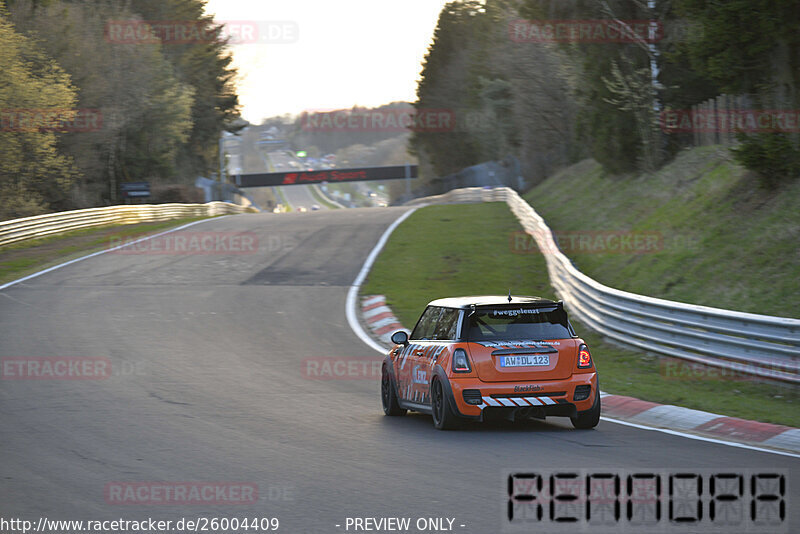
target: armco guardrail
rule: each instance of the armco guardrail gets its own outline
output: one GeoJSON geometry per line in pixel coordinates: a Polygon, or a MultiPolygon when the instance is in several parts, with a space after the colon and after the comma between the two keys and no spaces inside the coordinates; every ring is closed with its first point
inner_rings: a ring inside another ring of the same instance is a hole
{"type": "Polygon", "coordinates": [[[560,297],[573,315],[600,333],[623,344],[666,355],[743,374],[798,384],[800,380],[800,320],[747,313],[676,302],[639,295],[614,289],[599,283],[580,272],[559,249],[552,232],[535,210],[514,191],[508,188],[466,188],[435,196],[416,199],[405,205],[470,202],[505,201],[527,232],[533,236],[546,259],[550,280],[560,297]]]}
{"type": "Polygon", "coordinates": [[[180,218],[213,216],[258,211],[254,208],[241,206],[224,202],[211,202],[203,204],[122,205],[54,213],[0,222],[0,246],[85,228],[108,225],[114,225],[164,221],[180,218]]]}

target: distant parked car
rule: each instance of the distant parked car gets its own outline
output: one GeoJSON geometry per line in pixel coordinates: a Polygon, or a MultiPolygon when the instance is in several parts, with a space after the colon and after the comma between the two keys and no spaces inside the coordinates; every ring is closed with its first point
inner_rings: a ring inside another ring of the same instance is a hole
{"type": "Polygon", "coordinates": [[[439,299],[429,303],[410,335],[403,331],[394,332],[391,339],[395,344],[383,362],[381,391],[384,413],[390,416],[404,415],[409,410],[431,414],[435,428],[449,429],[468,419],[482,421],[492,416],[521,420],[551,416],[569,416],[574,427],[581,429],[593,428],[598,424],[601,408],[597,372],[587,345],[573,330],[562,303],[536,297],[477,296],[439,299]]]}
{"type": "Polygon", "coordinates": [[[316,211],[321,209],[319,205],[318,204],[314,204],[311,207],[311,209],[312,211],[316,211]]]}

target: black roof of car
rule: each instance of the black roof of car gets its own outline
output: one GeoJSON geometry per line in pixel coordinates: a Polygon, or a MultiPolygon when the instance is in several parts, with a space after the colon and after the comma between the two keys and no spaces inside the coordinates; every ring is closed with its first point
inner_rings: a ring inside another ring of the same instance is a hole
{"type": "Polygon", "coordinates": [[[511,296],[511,301],[508,300],[508,295],[500,296],[494,295],[492,296],[473,296],[442,298],[430,302],[428,306],[435,306],[453,308],[465,309],[474,305],[478,307],[487,306],[495,306],[502,305],[507,306],[522,305],[551,305],[558,304],[558,302],[548,299],[532,296],[511,296]]]}

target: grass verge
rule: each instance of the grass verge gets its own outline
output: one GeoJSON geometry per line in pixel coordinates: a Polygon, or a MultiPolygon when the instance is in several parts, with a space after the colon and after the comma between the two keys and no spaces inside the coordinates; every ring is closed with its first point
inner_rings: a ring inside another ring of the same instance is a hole
{"type": "MultiPolygon", "coordinates": [[[[428,301],[438,297],[486,294],[506,294],[510,288],[514,294],[554,298],[555,294],[550,285],[544,258],[540,253],[517,254],[511,245],[514,234],[522,228],[504,203],[432,206],[419,209],[397,228],[374,265],[362,290],[363,295],[383,294],[397,316],[405,326],[412,327],[428,301]]],[[[592,349],[604,391],[741,418],[800,427],[799,389],[767,383],[713,379],[670,378],[664,370],[662,357],[626,349],[605,341],[590,329],[574,321],[576,328],[592,349]]]]}
{"type": "Polygon", "coordinates": [[[284,211],[288,213],[293,211],[292,206],[288,202],[285,196],[281,187],[275,187],[274,189],[276,193],[278,203],[283,206],[284,211]]]}
{"type": "Polygon", "coordinates": [[[114,225],[76,230],[62,234],[0,247],[0,283],[4,283],[17,279],[80,256],[109,247],[112,238],[121,239],[137,236],[141,236],[202,219],[206,217],[176,219],[171,221],[125,225],[114,225]]]}
{"type": "Polygon", "coordinates": [[[319,190],[316,185],[310,185],[309,189],[312,195],[318,203],[324,206],[329,209],[340,209],[341,207],[333,203],[326,198],[319,190]]]}

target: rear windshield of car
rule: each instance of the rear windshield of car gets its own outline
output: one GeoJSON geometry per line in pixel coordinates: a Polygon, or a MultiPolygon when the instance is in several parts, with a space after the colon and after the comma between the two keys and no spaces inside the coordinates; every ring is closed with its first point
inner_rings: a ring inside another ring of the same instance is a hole
{"type": "Polygon", "coordinates": [[[478,308],[467,318],[467,341],[532,340],[561,339],[572,338],[572,333],[565,311],[560,307],[517,307],[513,308],[478,308]]]}

